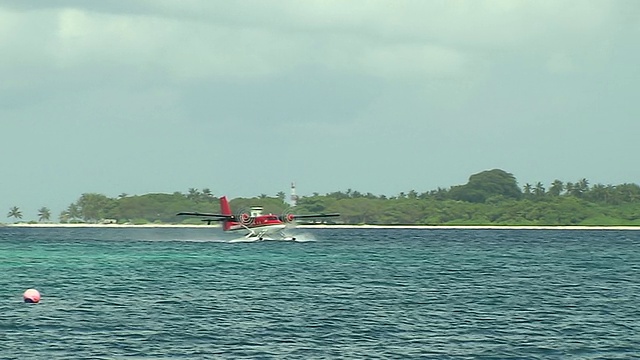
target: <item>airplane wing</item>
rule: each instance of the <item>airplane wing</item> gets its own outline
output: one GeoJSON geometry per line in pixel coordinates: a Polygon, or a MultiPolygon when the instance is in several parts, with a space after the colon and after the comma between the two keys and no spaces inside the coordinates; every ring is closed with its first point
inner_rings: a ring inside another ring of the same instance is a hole
{"type": "Polygon", "coordinates": [[[215,214],[211,213],[191,212],[182,212],[175,214],[178,216],[186,216],[207,217],[213,217],[218,218],[221,220],[228,219],[232,219],[235,217],[232,215],[215,214]]]}
{"type": "Polygon", "coordinates": [[[302,218],[317,218],[334,217],[338,217],[341,215],[338,213],[331,213],[327,214],[321,213],[323,214],[313,214],[297,215],[293,215],[295,219],[302,218]]]}
{"type": "Polygon", "coordinates": [[[341,215],[338,213],[330,213],[328,214],[322,213],[320,214],[307,214],[301,215],[291,214],[287,214],[280,216],[280,220],[282,221],[289,222],[293,221],[297,219],[318,218],[338,217],[341,215]]]}
{"type": "Polygon", "coordinates": [[[228,220],[233,220],[236,218],[232,215],[216,214],[211,213],[191,212],[182,212],[175,214],[178,216],[187,216],[206,217],[200,221],[206,222],[209,226],[213,222],[220,222],[228,220]]]}

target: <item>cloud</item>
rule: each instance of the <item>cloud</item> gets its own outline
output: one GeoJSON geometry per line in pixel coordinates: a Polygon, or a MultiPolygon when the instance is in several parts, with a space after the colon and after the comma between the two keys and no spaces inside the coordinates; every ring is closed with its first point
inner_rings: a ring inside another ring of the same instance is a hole
{"type": "Polygon", "coordinates": [[[618,18],[610,3],[571,1],[564,2],[460,1],[423,2],[419,1],[376,1],[356,2],[334,1],[245,1],[241,2],[211,1],[121,1],[87,2],[73,1],[13,3],[13,7],[0,8],[0,50],[10,56],[3,61],[5,69],[47,67],[51,72],[97,66],[148,73],[173,81],[200,81],[204,79],[257,79],[274,77],[311,67],[333,71],[354,72],[393,81],[407,81],[413,78],[447,77],[485,71],[486,59],[520,54],[554,71],[580,65],[571,59],[595,56],[588,49],[602,47],[611,22],[618,18]]]}
{"type": "Polygon", "coordinates": [[[239,78],[268,76],[286,67],[286,55],[287,39],[281,39],[267,31],[256,31],[252,29],[233,29],[215,24],[208,24],[197,22],[186,23],[179,20],[148,16],[138,17],[89,13],[76,10],[65,10],[60,13],[56,51],[54,55],[59,65],[65,67],[81,66],[87,63],[98,63],[117,64],[142,71],[155,71],[162,74],[168,74],[177,80],[209,78],[239,78]],[[276,61],[278,55],[283,56],[282,61],[276,61]]]}
{"type": "Polygon", "coordinates": [[[409,78],[420,77],[436,77],[456,75],[462,72],[465,64],[465,60],[463,55],[453,50],[436,46],[417,44],[393,44],[395,45],[379,46],[375,47],[364,53],[361,59],[362,69],[373,76],[379,76],[390,79],[395,79],[405,77],[409,78]]]}
{"type": "Polygon", "coordinates": [[[548,60],[547,65],[550,72],[557,73],[566,73],[575,71],[576,67],[573,60],[565,53],[557,53],[551,55],[548,60]]]}
{"type": "Polygon", "coordinates": [[[28,173],[28,179],[10,178],[2,197],[32,196],[33,209],[54,200],[67,204],[83,191],[129,192],[185,189],[195,183],[250,195],[280,188],[296,173],[301,189],[334,191],[348,186],[388,194],[416,187],[447,186],[465,180],[470,173],[498,166],[540,179],[589,177],[595,163],[611,166],[602,176],[609,181],[631,181],[629,150],[634,147],[638,112],[634,96],[638,81],[640,2],[632,1],[392,0],[342,1],[334,0],[224,1],[206,0],[0,0],[0,117],[7,140],[0,143],[4,150],[7,173],[28,173]],[[257,184],[247,173],[247,164],[238,158],[266,154],[271,161],[251,161],[253,172],[269,174],[257,184]],[[588,149],[589,155],[576,157],[576,149],[588,149]],[[617,131],[602,137],[603,126],[617,131]],[[47,178],[47,188],[37,186],[47,178]]]}

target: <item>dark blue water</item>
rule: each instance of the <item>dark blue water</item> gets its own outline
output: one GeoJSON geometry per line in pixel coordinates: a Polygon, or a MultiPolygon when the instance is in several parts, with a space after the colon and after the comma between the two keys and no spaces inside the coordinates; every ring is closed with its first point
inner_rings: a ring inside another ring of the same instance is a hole
{"type": "Polygon", "coordinates": [[[331,229],[305,230],[317,241],[303,242],[228,243],[217,240],[218,232],[208,229],[48,229],[0,228],[0,359],[138,358],[143,359],[258,358],[312,359],[316,358],[389,359],[422,358],[498,359],[511,358],[544,359],[628,359],[640,356],[640,231],[516,230],[411,230],[331,229]],[[22,293],[33,286],[43,294],[40,304],[23,304],[22,293]]]}

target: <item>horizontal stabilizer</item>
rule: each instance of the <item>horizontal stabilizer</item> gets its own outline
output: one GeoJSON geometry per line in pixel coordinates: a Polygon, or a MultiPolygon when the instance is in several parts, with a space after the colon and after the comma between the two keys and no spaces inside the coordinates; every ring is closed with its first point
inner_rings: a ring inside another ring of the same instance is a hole
{"type": "Polygon", "coordinates": [[[206,222],[208,226],[215,222],[220,222],[228,220],[224,218],[209,218],[207,219],[201,219],[202,222],[206,222]]]}

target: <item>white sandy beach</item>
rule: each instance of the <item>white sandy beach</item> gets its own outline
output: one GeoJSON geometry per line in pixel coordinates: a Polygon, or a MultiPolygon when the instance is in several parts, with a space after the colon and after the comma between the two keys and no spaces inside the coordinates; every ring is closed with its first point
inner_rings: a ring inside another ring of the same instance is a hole
{"type": "MultiPolygon", "coordinates": [[[[498,230],[640,230],[640,226],[507,226],[489,225],[485,226],[465,225],[390,225],[334,225],[319,224],[315,225],[299,225],[295,228],[302,229],[324,228],[337,229],[416,229],[420,230],[439,229],[498,230]]],[[[84,223],[80,224],[50,223],[15,223],[13,224],[0,224],[0,226],[13,227],[54,228],[204,228],[208,227],[213,228],[219,228],[219,225],[202,225],[180,224],[145,224],[141,225],[125,224],[88,224],[84,223]]]]}

